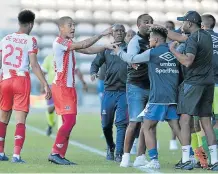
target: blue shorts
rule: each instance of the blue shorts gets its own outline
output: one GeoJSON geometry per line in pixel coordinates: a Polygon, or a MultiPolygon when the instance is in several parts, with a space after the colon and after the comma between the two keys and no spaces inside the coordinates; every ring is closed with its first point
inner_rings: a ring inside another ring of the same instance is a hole
{"type": "Polygon", "coordinates": [[[144,109],[148,101],[149,95],[149,90],[141,88],[138,86],[130,84],[127,84],[127,100],[128,106],[129,120],[132,122],[143,122],[143,117],[137,117],[144,109]]]}
{"type": "Polygon", "coordinates": [[[165,121],[171,120],[175,120],[179,119],[179,116],[177,114],[177,105],[173,104],[175,105],[164,105],[152,104],[148,104],[145,109],[144,113],[145,113],[144,119],[156,121],[162,121],[167,120],[165,121]]]}

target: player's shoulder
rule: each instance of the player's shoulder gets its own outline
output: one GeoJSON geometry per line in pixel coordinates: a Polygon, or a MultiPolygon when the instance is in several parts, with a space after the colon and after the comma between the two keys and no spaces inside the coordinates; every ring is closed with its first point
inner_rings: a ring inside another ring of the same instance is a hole
{"type": "Polygon", "coordinates": [[[56,37],[56,38],[53,43],[53,45],[60,45],[67,46],[69,42],[69,40],[61,37],[56,37]]]}

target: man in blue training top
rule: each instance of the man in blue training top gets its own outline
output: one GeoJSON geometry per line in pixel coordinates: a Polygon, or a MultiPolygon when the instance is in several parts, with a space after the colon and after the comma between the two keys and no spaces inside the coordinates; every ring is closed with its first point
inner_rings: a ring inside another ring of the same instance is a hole
{"type": "Polygon", "coordinates": [[[179,139],[180,139],[181,135],[179,124],[179,117],[176,112],[177,103],[177,99],[179,80],[179,63],[176,59],[174,55],[170,51],[168,45],[166,42],[167,36],[167,30],[162,28],[153,28],[150,34],[150,47],[153,48],[146,51],[140,54],[133,56],[116,47],[115,51],[120,58],[125,61],[129,63],[139,63],[146,62],[148,65],[148,70],[150,82],[150,91],[148,104],[144,110],[139,116],[144,116],[143,128],[146,146],[148,150],[149,156],[151,161],[143,167],[148,168],[159,169],[160,165],[158,159],[157,145],[156,136],[156,127],[158,122],[166,120],[179,139]]]}

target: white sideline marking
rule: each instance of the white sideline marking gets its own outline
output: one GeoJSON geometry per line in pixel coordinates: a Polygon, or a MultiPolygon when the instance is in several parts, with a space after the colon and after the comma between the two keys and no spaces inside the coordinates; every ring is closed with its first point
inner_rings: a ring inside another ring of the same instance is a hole
{"type": "MultiPolygon", "coordinates": [[[[82,144],[76,141],[70,140],[69,143],[70,144],[86,151],[97,154],[104,157],[106,156],[106,152],[101,151],[95,148],[88,146],[84,144],[82,144]]],[[[45,132],[35,127],[28,125],[26,125],[26,128],[41,135],[45,135],[45,132]]],[[[147,169],[136,167],[135,168],[143,172],[149,173],[153,173],[164,174],[162,173],[151,169],[147,169]]],[[[57,138],[53,135],[49,136],[54,139],[57,138]]],[[[10,123],[14,124],[16,123],[12,122],[10,123]]]]}

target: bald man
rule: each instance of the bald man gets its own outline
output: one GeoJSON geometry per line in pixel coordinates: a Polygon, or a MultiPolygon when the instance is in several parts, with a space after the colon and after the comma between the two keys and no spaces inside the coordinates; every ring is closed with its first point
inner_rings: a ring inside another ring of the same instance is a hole
{"type": "Polygon", "coordinates": [[[130,29],[129,29],[126,34],[125,41],[127,44],[129,43],[132,38],[136,35],[136,32],[134,30],[130,29]]]}

